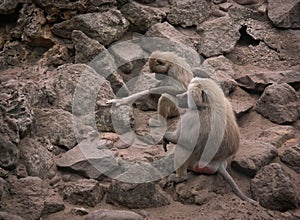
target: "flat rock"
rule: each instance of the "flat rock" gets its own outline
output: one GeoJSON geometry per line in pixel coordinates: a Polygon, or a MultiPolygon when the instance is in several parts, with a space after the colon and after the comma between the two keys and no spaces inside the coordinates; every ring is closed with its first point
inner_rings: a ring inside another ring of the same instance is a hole
{"type": "Polygon", "coordinates": [[[239,83],[240,86],[248,89],[260,92],[263,92],[266,87],[271,84],[278,83],[286,83],[298,87],[297,85],[300,85],[300,72],[295,70],[270,71],[265,71],[261,70],[263,71],[258,71],[247,73],[248,74],[242,76],[238,76],[238,77],[234,79],[239,83]]]}
{"type": "Polygon", "coordinates": [[[296,130],[291,126],[276,126],[269,128],[260,133],[258,138],[262,141],[271,144],[277,148],[280,148],[282,145],[283,144],[290,139],[294,138],[296,130]]]}
{"type": "Polygon", "coordinates": [[[282,168],[280,164],[276,163],[273,163],[266,166],[260,170],[257,174],[251,181],[251,190],[256,200],[264,207],[269,209],[278,210],[283,212],[289,209],[296,208],[299,201],[297,201],[297,194],[299,193],[296,186],[294,185],[293,181],[287,172],[282,168]]]}
{"type": "Polygon", "coordinates": [[[120,9],[122,13],[125,17],[130,23],[131,24],[130,26],[131,30],[139,32],[144,33],[153,25],[157,23],[159,23],[166,17],[166,13],[163,11],[157,8],[151,7],[137,3],[133,1],[126,4],[120,9]]]}
{"type": "Polygon", "coordinates": [[[168,22],[172,24],[173,25],[180,25],[183,27],[187,27],[200,24],[201,23],[209,16],[211,5],[211,3],[207,1],[203,0],[195,1],[191,0],[183,1],[175,0],[177,1],[174,1],[169,13],[167,17],[168,22]]]}
{"type": "Polygon", "coordinates": [[[162,190],[159,186],[152,182],[143,183],[139,184],[128,183],[124,183],[116,181],[113,181],[107,193],[106,202],[112,204],[116,204],[124,206],[130,208],[143,208],[158,207],[170,204],[170,201],[167,194],[162,190]]]}
{"type": "Polygon", "coordinates": [[[298,0],[289,0],[285,1],[281,0],[269,0],[268,3],[268,16],[273,23],[274,26],[284,28],[299,28],[300,26],[300,11],[299,13],[300,7],[300,1],[298,0]]]}
{"type": "Polygon", "coordinates": [[[23,220],[25,219],[17,215],[12,214],[12,213],[0,211],[0,218],[3,220],[23,220]]]}
{"type": "Polygon", "coordinates": [[[63,168],[69,168],[89,178],[97,179],[103,174],[107,175],[119,168],[116,160],[112,152],[106,148],[106,141],[101,140],[97,139],[93,141],[87,140],[83,141],[78,145],[72,149],[65,153],[56,157],[55,160],[57,166],[63,168]]]}
{"type": "Polygon", "coordinates": [[[47,149],[47,148],[40,143],[35,139],[33,138],[26,138],[21,140],[19,145],[18,147],[20,151],[21,156],[21,160],[24,164],[26,168],[27,173],[31,176],[37,176],[41,178],[44,178],[47,174],[52,166],[54,165],[53,156],[47,149]]]}
{"type": "Polygon", "coordinates": [[[281,161],[282,161],[298,173],[300,173],[300,144],[299,144],[289,147],[283,151],[283,152],[279,154],[281,161]]]}
{"type": "Polygon", "coordinates": [[[100,186],[98,181],[91,179],[81,179],[75,182],[69,182],[65,183],[61,186],[59,191],[65,200],[75,205],[86,205],[92,207],[96,206],[102,199],[104,195],[104,191],[102,187],[100,186]]]}
{"type": "Polygon", "coordinates": [[[254,177],[257,172],[266,165],[272,162],[272,160],[276,157],[278,153],[275,147],[270,144],[258,141],[255,141],[243,140],[239,149],[231,164],[232,167],[237,170],[251,177],[254,177]]]}
{"type": "Polygon", "coordinates": [[[36,135],[39,137],[47,138],[52,144],[65,147],[69,149],[73,148],[77,142],[74,132],[73,121],[73,115],[66,111],[59,109],[40,109],[36,108],[34,111],[36,119],[36,135]]]}
{"type": "Polygon", "coordinates": [[[255,104],[255,99],[251,97],[248,93],[239,87],[237,87],[228,98],[232,106],[233,110],[237,117],[241,116],[245,113],[249,111],[255,104]]]}
{"type": "Polygon", "coordinates": [[[224,54],[229,52],[233,50],[236,44],[240,38],[240,34],[239,30],[241,26],[228,16],[224,16],[226,17],[222,17],[208,21],[202,23],[197,26],[197,30],[202,38],[202,40],[198,46],[198,52],[206,57],[210,57],[224,54]]]}
{"type": "Polygon", "coordinates": [[[132,211],[119,210],[115,210],[101,209],[102,210],[97,210],[92,212],[85,217],[85,220],[99,220],[103,219],[110,220],[140,220],[144,219],[142,216],[132,211]]]}
{"type": "Polygon", "coordinates": [[[105,46],[107,46],[113,42],[120,39],[127,30],[129,25],[129,23],[124,17],[119,10],[111,9],[106,12],[102,13],[89,13],[75,16],[69,20],[64,21],[60,23],[53,25],[52,32],[56,35],[60,37],[67,38],[71,39],[71,34],[73,30],[80,30],[88,36],[98,41],[105,46]]]}
{"type": "Polygon", "coordinates": [[[274,84],[267,87],[258,101],[255,107],[255,110],[271,121],[279,124],[290,123],[294,122],[298,119],[299,115],[299,98],[295,90],[289,84],[284,83],[282,84],[274,84]]]}

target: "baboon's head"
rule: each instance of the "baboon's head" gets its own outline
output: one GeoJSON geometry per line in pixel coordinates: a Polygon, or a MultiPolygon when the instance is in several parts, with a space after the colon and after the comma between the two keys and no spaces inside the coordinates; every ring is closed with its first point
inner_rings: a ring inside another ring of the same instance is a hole
{"type": "Polygon", "coordinates": [[[149,65],[150,71],[156,73],[155,75],[156,79],[161,80],[165,79],[165,78],[168,74],[169,69],[171,65],[169,61],[164,57],[167,56],[166,52],[162,52],[156,51],[152,53],[149,59],[149,65]]]}
{"type": "Polygon", "coordinates": [[[187,92],[183,93],[184,94],[177,95],[179,108],[180,107],[183,108],[188,108],[196,110],[197,109],[201,109],[204,107],[208,107],[209,103],[207,94],[204,89],[202,85],[201,86],[201,81],[197,79],[193,79],[188,86],[188,88],[187,92]]]}

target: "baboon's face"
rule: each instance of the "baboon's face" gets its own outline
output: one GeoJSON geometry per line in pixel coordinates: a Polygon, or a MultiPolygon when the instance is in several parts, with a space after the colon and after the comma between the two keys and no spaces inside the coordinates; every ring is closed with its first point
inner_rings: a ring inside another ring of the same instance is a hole
{"type": "Polygon", "coordinates": [[[169,68],[169,63],[161,59],[157,59],[151,58],[150,57],[149,62],[150,71],[156,73],[155,76],[156,79],[161,80],[165,79],[168,74],[169,68]]]}
{"type": "Polygon", "coordinates": [[[204,107],[208,106],[208,99],[207,95],[199,81],[194,80],[189,84],[187,94],[187,104],[190,109],[200,109],[204,107]]]}

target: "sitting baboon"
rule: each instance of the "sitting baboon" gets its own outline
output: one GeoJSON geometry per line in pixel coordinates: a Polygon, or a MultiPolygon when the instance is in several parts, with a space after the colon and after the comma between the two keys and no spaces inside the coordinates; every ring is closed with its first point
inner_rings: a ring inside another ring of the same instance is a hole
{"type": "Polygon", "coordinates": [[[213,174],[217,172],[230,184],[233,190],[241,199],[252,202],[256,202],[247,197],[239,188],[226,169],[228,159],[235,155],[239,147],[240,141],[240,135],[239,130],[231,105],[225,96],[222,90],[216,82],[210,79],[194,78],[191,81],[186,92],[177,96],[178,100],[178,106],[182,108],[187,108],[186,112],[181,116],[175,131],[166,133],[163,138],[163,146],[165,150],[169,142],[176,144],[174,158],[174,166],[176,170],[176,175],[172,174],[170,180],[176,182],[181,182],[187,179],[187,170],[189,169],[195,172],[200,173],[213,174]]]}

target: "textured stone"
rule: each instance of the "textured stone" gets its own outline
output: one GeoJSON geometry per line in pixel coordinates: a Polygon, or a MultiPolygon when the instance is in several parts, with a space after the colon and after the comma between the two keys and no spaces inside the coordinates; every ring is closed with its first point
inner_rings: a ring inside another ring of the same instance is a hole
{"type": "Polygon", "coordinates": [[[100,209],[102,210],[97,210],[92,212],[85,217],[85,220],[99,220],[103,219],[110,220],[143,220],[144,218],[140,215],[132,211],[120,210],[116,210],[100,209]]]}
{"type": "Polygon", "coordinates": [[[281,160],[282,161],[298,173],[300,173],[300,144],[299,144],[289,147],[286,149],[279,155],[281,160]]]}
{"type": "Polygon", "coordinates": [[[241,116],[246,113],[255,106],[255,99],[251,97],[248,93],[239,87],[237,87],[228,98],[232,106],[233,110],[237,117],[241,116]]]}

